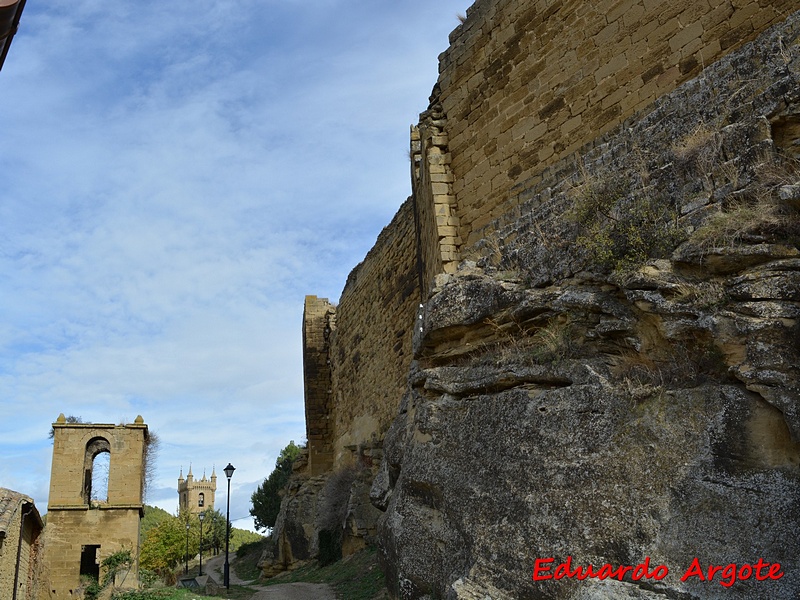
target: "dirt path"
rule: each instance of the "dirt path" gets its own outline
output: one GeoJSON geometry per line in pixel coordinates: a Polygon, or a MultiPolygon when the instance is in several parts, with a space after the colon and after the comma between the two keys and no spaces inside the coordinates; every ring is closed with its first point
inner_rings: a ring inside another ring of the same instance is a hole
{"type": "MultiPolygon", "coordinates": [[[[336,596],[330,586],[323,584],[301,583],[291,583],[268,586],[254,585],[250,582],[239,579],[234,571],[232,559],[229,576],[231,584],[246,585],[259,589],[249,600],[336,600],[336,596]]],[[[204,566],[205,572],[212,575],[215,580],[222,583],[224,579],[223,571],[224,567],[224,554],[208,559],[204,566]]]]}
{"type": "Polygon", "coordinates": [[[288,584],[280,584],[263,588],[250,599],[253,600],[335,600],[336,598],[333,592],[329,586],[323,584],[303,583],[290,583],[288,584]]]}

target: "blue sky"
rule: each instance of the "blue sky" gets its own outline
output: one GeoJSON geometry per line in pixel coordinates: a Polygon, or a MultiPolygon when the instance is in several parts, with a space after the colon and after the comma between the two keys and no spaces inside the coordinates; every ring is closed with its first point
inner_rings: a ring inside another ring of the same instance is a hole
{"type": "Polygon", "coordinates": [[[215,1],[29,0],[0,79],[0,485],[32,495],[42,512],[46,511],[52,446],[47,433],[60,412],[98,423],[130,422],[140,413],[162,442],[148,503],[175,512],[180,467],[199,476],[233,463],[231,518],[247,516],[251,492],[273,468],[279,450],[291,440],[304,440],[301,334],[303,299],[307,293],[338,300],[348,272],[359,262],[409,193],[408,130],[425,108],[437,75],[439,55],[470,1],[263,0],[215,1]]]}

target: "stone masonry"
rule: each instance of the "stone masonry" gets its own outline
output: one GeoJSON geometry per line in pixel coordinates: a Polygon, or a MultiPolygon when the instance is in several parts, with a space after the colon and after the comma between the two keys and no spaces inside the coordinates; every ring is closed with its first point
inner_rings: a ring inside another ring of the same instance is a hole
{"type": "Polygon", "coordinates": [[[568,156],[637,112],[645,111],[654,101],[701,72],[703,68],[751,40],[772,25],[786,19],[799,5],[794,0],[630,0],[564,1],[478,0],[467,12],[467,20],[450,35],[450,48],[440,56],[439,105],[447,139],[460,237],[467,248],[487,236],[486,225],[508,210],[509,191],[520,179],[529,179],[557,160],[568,156]]]}
{"type": "Polygon", "coordinates": [[[321,299],[314,296],[306,296],[303,323],[303,358],[305,389],[305,404],[308,450],[308,470],[310,474],[317,475],[326,472],[332,465],[332,426],[330,415],[331,380],[329,354],[329,335],[335,324],[335,308],[325,299],[321,299]]]}
{"type": "MultiPolygon", "coordinates": [[[[325,300],[307,296],[303,328],[307,421],[310,455],[316,443],[326,458],[312,474],[332,473],[380,454],[389,424],[396,414],[413,419],[401,401],[416,367],[415,358],[426,357],[429,367],[447,363],[509,334],[507,329],[489,334],[491,322],[457,322],[422,333],[431,298],[457,274],[466,259],[523,272],[529,286],[546,287],[553,278],[574,277],[571,250],[559,231],[544,234],[540,224],[565,222],[550,212],[551,198],[580,186],[586,171],[620,162],[635,170],[641,163],[659,182],[667,180],[671,147],[710,127],[717,141],[747,130],[759,144],[770,138],[788,154],[798,136],[798,116],[784,109],[795,99],[783,72],[771,63],[784,59],[786,72],[797,45],[792,18],[800,6],[798,0],[630,0],[566,1],[477,0],[450,37],[450,47],[439,58],[439,79],[417,126],[411,128],[412,197],[405,202],[362,263],[351,272],[336,309],[325,300]],[[636,149],[637,142],[657,138],[661,146],[654,156],[636,149]],[[740,57],[742,49],[767,32],[769,41],[740,57]],[[729,113],[724,118],[713,111],[724,102],[729,113]],[[719,132],[746,115],[749,122],[719,132]],[[721,64],[708,84],[708,67],[721,64]],[[675,131],[659,134],[667,121],[675,131]],[[428,356],[426,343],[437,350],[428,356]]],[[[691,230],[718,206],[701,189],[704,175],[685,187],[681,225],[691,230]]],[[[744,165],[726,140],[725,161],[712,176],[716,183],[729,171],[736,177],[744,165]]],[[[466,293],[449,299],[469,314],[472,298],[466,293]]],[[[789,416],[790,428],[796,428],[789,400],[772,399],[789,416]]],[[[398,473],[391,469],[379,474],[390,491],[398,473]]]]}
{"type": "Polygon", "coordinates": [[[179,497],[179,508],[180,512],[188,512],[194,514],[206,511],[214,510],[217,477],[214,468],[210,479],[205,477],[205,472],[200,479],[195,479],[190,465],[189,471],[185,479],[183,476],[182,470],[179,476],[177,489],[179,497]]]}
{"type": "Polygon", "coordinates": [[[352,271],[336,308],[326,300],[308,296],[304,321],[304,350],[307,423],[312,474],[348,463],[357,445],[379,442],[399,404],[411,355],[411,339],[419,304],[424,303],[437,275],[453,272],[461,259],[486,250],[486,242],[519,211],[521,181],[527,190],[541,183],[548,170],[637,112],[646,112],[655,100],[701,72],[702,68],[743,45],[800,6],[793,0],[713,0],[662,2],[651,0],[551,1],[479,0],[468,10],[466,21],[451,33],[449,49],[440,56],[440,78],[432,93],[429,106],[411,132],[411,173],[413,194],[382,233],[362,263],[352,271]]]}
{"type": "Polygon", "coordinates": [[[47,588],[40,591],[40,600],[66,600],[75,598],[81,585],[81,576],[86,575],[101,579],[103,575],[100,565],[105,558],[118,551],[130,550],[134,560],[134,566],[122,585],[135,588],[138,584],[139,523],[143,512],[143,496],[148,429],[141,416],[137,416],[134,423],[125,425],[68,423],[62,413],[53,425],[53,454],[45,540],[45,565],[49,575],[47,588]],[[91,500],[92,473],[97,455],[109,452],[110,458],[106,500],[91,500]]]}

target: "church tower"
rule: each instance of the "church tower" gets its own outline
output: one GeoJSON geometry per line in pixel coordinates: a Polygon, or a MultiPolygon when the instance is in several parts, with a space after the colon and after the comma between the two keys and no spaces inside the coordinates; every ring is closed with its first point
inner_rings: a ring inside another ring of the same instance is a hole
{"type": "Polygon", "coordinates": [[[210,480],[206,478],[205,472],[200,480],[195,480],[193,476],[191,464],[186,478],[183,477],[182,468],[178,480],[179,508],[180,513],[187,511],[194,514],[214,509],[216,485],[217,478],[214,467],[210,480]]]}

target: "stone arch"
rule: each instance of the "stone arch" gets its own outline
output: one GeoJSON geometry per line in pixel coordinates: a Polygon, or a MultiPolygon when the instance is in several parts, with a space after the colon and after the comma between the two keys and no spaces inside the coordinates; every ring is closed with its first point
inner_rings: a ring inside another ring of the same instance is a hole
{"type": "Polygon", "coordinates": [[[108,477],[110,462],[110,444],[107,439],[97,436],[87,441],[84,457],[84,475],[83,496],[85,504],[90,504],[92,500],[108,501],[108,477]],[[105,463],[106,457],[109,462],[105,463]],[[97,460],[102,455],[101,460],[97,460]]]}

